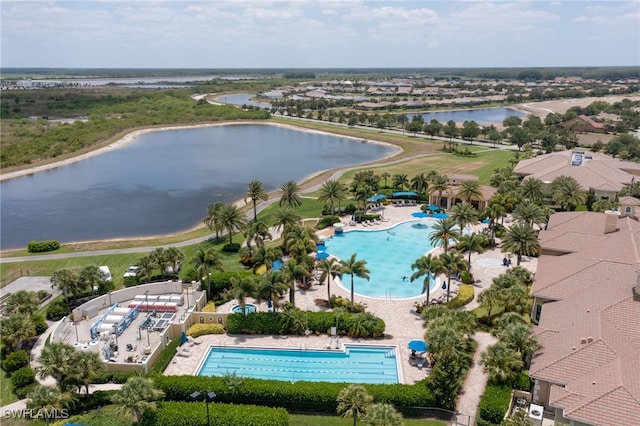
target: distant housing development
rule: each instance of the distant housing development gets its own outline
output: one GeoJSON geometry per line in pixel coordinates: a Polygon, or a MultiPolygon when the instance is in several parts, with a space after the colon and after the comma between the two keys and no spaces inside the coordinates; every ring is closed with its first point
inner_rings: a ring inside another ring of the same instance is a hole
{"type": "Polygon", "coordinates": [[[640,224],[637,217],[640,200],[632,197],[622,197],[619,210],[604,213],[586,212],[565,212],[552,215],[547,229],[540,232],[541,253],[532,293],[534,300],[532,316],[537,325],[535,332],[542,347],[532,360],[530,375],[534,382],[533,401],[555,411],[555,419],[574,425],[589,425],[612,426],[637,424],[640,406],[640,224]]]}

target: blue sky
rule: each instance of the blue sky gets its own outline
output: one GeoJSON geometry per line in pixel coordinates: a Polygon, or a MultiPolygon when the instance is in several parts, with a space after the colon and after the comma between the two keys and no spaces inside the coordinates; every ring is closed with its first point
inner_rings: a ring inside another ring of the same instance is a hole
{"type": "Polygon", "coordinates": [[[151,1],[142,0],[28,1],[1,0],[1,66],[7,67],[220,68],[461,67],[600,66],[640,65],[640,1],[369,1],[359,0],[271,1],[267,0],[151,1]]]}

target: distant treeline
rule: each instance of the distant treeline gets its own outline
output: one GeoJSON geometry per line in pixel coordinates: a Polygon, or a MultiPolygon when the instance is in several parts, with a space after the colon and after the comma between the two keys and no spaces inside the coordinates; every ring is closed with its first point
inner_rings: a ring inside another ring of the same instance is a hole
{"type": "Polygon", "coordinates": [[[445,78],[477,78],[500,79],[517,79],[531,81],[546,80],[558,77],[576,77],[613,80],[627,78],[640,78],[640,68],[636,66],[621,66],[619,67],[543,67],[521,68],[328,68],[306,69],[278,69],[274,68],[254,69],[159,69],[127,68],[117,69],[63,68],[0,68],[0,72],[3,78],[45,77],[52,78],[86,78],[90,77],[103,78],[181,77],[186,76],[209,76],[213,77],[246,76],[266,77],[271,76],[284,76],[284,78],[314,78],[318,76],[349,76],[367,78],[416,77],[445,78]]]}

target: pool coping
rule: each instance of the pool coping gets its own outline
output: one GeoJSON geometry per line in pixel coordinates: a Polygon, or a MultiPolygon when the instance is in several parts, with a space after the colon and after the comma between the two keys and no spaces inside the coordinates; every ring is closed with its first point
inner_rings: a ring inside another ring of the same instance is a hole
{"type": "MultiPolygon", "coordinates": [[[[201,357],[193,373],[193,376],[200,377],[199,373],[210,353],[214,348],[229,349],[255,349],[262,350],[266,349],[271,350],[309,352],[342,352],[346,353],[348,348],[359,347],[387,348],[393,350],[395,358],[397,377],[397,384],[404,384],[404,376],[402,366],[400,360],[400,355],[399,345],[382,345],[362,343],[341,343],[339,349],[324,348],[306,348],[298,348],[292,347],[286,348],[270,346],[240,345],[216,345],[210,344],[201,357]]],[[[344,383],[363,384],[367,383],[360,383],[346,382],[344,383]]],[[[211,376],[202,376],[205,377],[213,377],[211,376]]]]}

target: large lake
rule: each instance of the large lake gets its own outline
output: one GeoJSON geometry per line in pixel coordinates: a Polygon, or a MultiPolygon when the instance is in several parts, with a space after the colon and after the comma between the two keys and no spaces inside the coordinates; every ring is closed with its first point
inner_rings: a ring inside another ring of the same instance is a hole
{"type": "Polygon", "coordinates": [[[392,154],[394,147],[316,133],[299,131],[278,126],[253,124],[249,125],[231,125],[161,131],[144,134],[131,144],[69,165],[0,183],[1,200],[0,221],[0,246],[4,249],[25,247],[30,240],[56,239],[64,242],[162,234],[182,231],[198,224],[205,215],[207,206],[215,201],[230,202],[243,198],[249,181],[255,179],[262,181],[267,190],[274,190],[287,180],[299,180],[317,171],[373,161],[392,154]]]}

